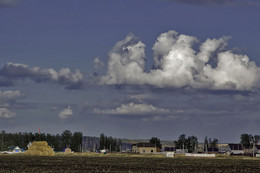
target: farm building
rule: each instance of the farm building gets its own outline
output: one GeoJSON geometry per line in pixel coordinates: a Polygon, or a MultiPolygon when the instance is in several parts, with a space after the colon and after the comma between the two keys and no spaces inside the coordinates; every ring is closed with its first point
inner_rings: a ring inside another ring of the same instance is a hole
{"type": "Polygon", "coordinates": [[[138,144],[133,144],[132,147],[132,152],[137,153],[153,153],[160,152],[160,151],[159,147],[156,147],[156,144],[146,143],[136,143],[138,144]]]}
{"type": "Polygon", "coordinates": [[[13,153],[20,153],[25,152],[25,150],[20,148],[17,146],[11,146],[8,151],[8,152],[13,153]]]}
{"type": "Polygon", "coordinates": [[[171,151],[175,151],[175,147],[165,146],[164,148],[163,146],[163,151],[167,152],[171,151]]]}
{"type": "Polygon", "coordinates": [[[244,152],[243,148],[241,144],[228,144],[228,148],[229,146],[228,151],[229,152],[233,154],[244,154],[244,152]]]}
{"type": "Polygon", "coordinates": [[[217,148],[210,148],[206,149],[209,150],[206,152],[211,153],[218,153],[219,151],[219,149],[217,148]]]}
{"type": "Polygon", "coordinates": [[[31,145],[32,147],[32,142],[30,141],[27,146],[28,149],[31,145]]]}
{"type": "Polygon", "coordinates": [[[176,148],[176,153],[179,154],[188,153],[188,149],[180,149],[176,148]]]}
{"type": "Polygon", "coordinates": [[[256,145],[254,146],[255,148],[255,152],[256,154],[260,154],[260,145],[256,145]]]}
{"type": "Polygon", "coordinates": [[[253,145],[255,146],[251,149],[252,148],[248,149],[244,149],[244,154],[247,155],[252,155],[253,153],[256,154],[260,154],[260,145],[253,145]]]}

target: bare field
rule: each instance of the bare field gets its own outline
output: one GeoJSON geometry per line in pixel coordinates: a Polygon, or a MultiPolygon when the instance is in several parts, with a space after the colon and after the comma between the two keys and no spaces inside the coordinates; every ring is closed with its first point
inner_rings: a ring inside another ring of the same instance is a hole
{"type": "Polygon", "coordinates": [[[28,156],[20,154],[21,155],[0,155],[0,172],[50,172],[126,172],[174,172],[178,173],[183,172],[228,172],[226,173],[235,172],[233,173],[242,172],[250,173],[253,172],[260,172],[260,159],[247,158],[241,157],[236,157],[198,158],[188,158],[179,156],[175,158],[166,158],[161,155],[155,156],[149,155],[145,155],[111,154],[104,155],[102,154],[70,154],[69,155],[57,154],[53,157],[43,156],[28,156]]]}

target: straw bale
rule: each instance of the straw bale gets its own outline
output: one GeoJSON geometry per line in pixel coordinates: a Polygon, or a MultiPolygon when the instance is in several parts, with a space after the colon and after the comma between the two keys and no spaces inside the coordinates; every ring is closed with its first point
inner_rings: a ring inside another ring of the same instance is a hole
{"type": "Polygon", "coordinates": [[[31,150],[37,150],[38,147],[35,145],[30,146],[28,149],[31,150]]]}
{"type": "Polygon", "coordinates": [[[32,147],[31,145],[26,152],[27,155],[32,155],[36,156],[34,155],[43,156],[54,156],[54,152],[51,147],[50,147],[46,141],[35,141],[32,143],[32,147]]]}
{"type": "Polygon", "coordinates": [[[45,146],[41,146],[37,148],[41,151],[47,151],[49,148],[45,146]]]}

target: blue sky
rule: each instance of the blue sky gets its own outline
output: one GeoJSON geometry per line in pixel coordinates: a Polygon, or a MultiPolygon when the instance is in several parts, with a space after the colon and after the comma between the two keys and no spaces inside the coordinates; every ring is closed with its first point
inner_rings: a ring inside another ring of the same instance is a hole
{"type": "Polygon", "coordinates": [[[255,0],[221,0],[201,0],[197,1],[187,0],[133,0],[129,1],[113,0],[87,0],[55,0],[36,1],[30,0],[0,0],[0,128],[10,132],[36,132],[40,126],[42,132],[49,133],[60,133],[66,129],[73,131],[82,131],[84,135],[97,136],[101,133],[117,137],[134,138],[148,138],[155,136],[164,139],[175,140],[180,134],[195,135],[202,141],[206,137],[217,138],[221,141],[238,141],[241,133],[259,134],[260,110],[259,99],[260,75],[260,36],[260,3],[255,0]]]}

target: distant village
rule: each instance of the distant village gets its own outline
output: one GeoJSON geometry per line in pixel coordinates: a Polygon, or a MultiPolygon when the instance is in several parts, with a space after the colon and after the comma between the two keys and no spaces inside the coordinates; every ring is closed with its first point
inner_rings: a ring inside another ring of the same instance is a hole
{"type": "Polygon", "coordinates": [[[180,135],[178,139],[173,141],[162,141],[156,137],[152,137],[151,139],[143,140],[120,139],[106,136],[102,133],[99,137],[83,136],[81,132],[75,132],[73,133],[68,130],[66,130],[61,134],[52,135],[38,132],[39,133],[7,133],[3,130],[0,134],[0,150],[2,154],[27,153],[33,148],[31,144],[40,145],[39,147],[43,148],[43,145],[50,148],[53,153],[66,153],[81,152],[110,153],[120,152],[121,153],[150,154],[165,154],[169,153],[180,154],[184,154],[187,156],[212,156],[216,154],[224,154],[230,156],[235,155],[260,157],[260,136],[256,135],[254,136],[250,134],[241,134],[239,143],[218,143],[218,140],[205,137],[204,142],[199,142],[196,136],[187,136],[184,134],[180,135]]]}

